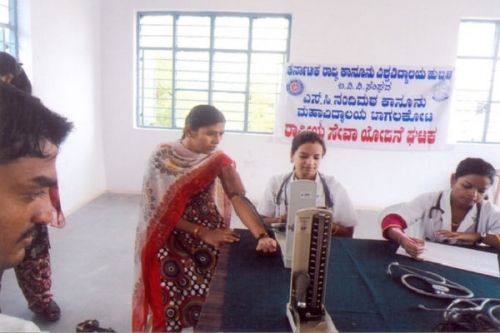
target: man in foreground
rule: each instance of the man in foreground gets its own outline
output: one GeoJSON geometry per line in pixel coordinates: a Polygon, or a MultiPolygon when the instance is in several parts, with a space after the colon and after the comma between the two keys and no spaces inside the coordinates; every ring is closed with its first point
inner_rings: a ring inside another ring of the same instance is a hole
{"type": "MultiPolygon", "coordinates": [[[[0,274],[6,269],[13,267],[21,262],[25,255],[25,250],[33,240],[34,225],[42,223],[48,224],[57,217],[57,211],[54,207],[51,196],[50,188],[57,185],[57,179],[55,162],[60,145],[72,128],[72,124],[62,117],[46,108],[39,100],[23,93],[7,84],[0,84],[0,213],[0,274]]],[[[32,331],[37,328],[31,323],[15,318],[0,314],[0,331],[32,331]]]]}

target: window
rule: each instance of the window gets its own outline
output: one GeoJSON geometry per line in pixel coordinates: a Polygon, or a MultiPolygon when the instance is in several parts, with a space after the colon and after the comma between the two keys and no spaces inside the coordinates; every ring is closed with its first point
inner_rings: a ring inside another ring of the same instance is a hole
{"type": "Polygon", "coordinates": [[[16,0],[0,0],[0,51],[4,51],[16,56],[17,54],[16,17],[16,0]]]}
{"type": "Polygon", "coordinates": [[[291,19],[288,15],[264,14],[208,13],[142,12],[138,14],[137,39],[137,123],[138,127],[180,128],[184,127],[184,118],[193,106],[199,104],[211,104],[223,111],[226,118],[226,130],[231,131],[262,133],[271,133],[274,128],[275,116],[283,71],[288,58],[290,26],[291,19]]]}
{"type": "Polygon", "coordinates": [[[460,25],[458,49],[456,68],[455,86],[451,128],[456,139],[461,142],[496,143],[500,143],[500,28],[500,21],[463,20],[460,25]]]}

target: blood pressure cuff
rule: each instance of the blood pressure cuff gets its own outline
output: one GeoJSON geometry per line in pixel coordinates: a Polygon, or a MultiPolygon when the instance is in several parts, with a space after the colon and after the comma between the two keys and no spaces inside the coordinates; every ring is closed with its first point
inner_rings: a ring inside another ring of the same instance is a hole
{"type": "Polygon", "coordinates": [[[234,165],[230,165],[223,168],[220,175],[220,178],[224,191],[229,199],[233,200],[234,197],[238,197],[244,205],[249,208],[243,212],[239,212],[239,214],[245,214],[239,217],[244,221],[248,219],[248,220],[252,220],[256,223],[267,229],[265,224],[262,219],[255,206],[245,195],[245,189],[242,182],[240,177],[235,168],[234,165]]]}

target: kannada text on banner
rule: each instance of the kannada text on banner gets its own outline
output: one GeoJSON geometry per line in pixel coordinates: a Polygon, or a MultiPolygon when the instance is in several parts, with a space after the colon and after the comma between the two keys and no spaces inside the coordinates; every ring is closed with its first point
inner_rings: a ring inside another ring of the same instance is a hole
{"type": "Polygon", "coordinates": [[[291,138],[301,131],[312,130],[321,135],[327,144],[343,147],[381,149],[427,150],[443,148],[446,141],[453,73],[453,69],[382,66],[330,66],[289,64],[285,74],[275,133],[280,138],[291,138]]]}

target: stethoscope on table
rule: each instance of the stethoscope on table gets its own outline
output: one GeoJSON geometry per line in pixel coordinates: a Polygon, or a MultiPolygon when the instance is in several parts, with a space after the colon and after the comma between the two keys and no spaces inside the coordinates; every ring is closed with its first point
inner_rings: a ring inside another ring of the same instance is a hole
{"type": "Polygon", "coordinates": [[[422,295],[445,299],[453,299],[449,305],[445,308],[430,308],[422,304],[418,304],[418,308],[427,311],[436,311],[443,312],[444,321],[438,325],[438,331],[500,331],[500,299],[490,298],[473,298],[473,292],[469,289],[438,274],[406,265],[403,265],[397,262],[391,262],[387,268],[387,274],[393,277],[399,272],[402,284],[411,290],[422,295]]]}
{"type": "Polygon", "coordinates": [[[449,280],[438,274],[406,265],[401,264],[398,262],[391,262],[387,268],[387,274],[394,278],[398,272],[403,285],[413,291],[420,294],[433,297],[446,299],[465,298],[470,298],[474,296],[473,292],[469,289],[455,282],[449,280]]]}
{"type": "Polygon", "coordinates": [[[429,308],[421,304],[419,306],[420,309],[431,311],[436,311],[443,312],[443,315],[445,322],[440,324],[443,328],[437,331],[490,331],[498,332],[500,329],[500,299],[490,298],[471,298],[467,299],[459,298],[454,300],[445,308],[429,308]]]}

